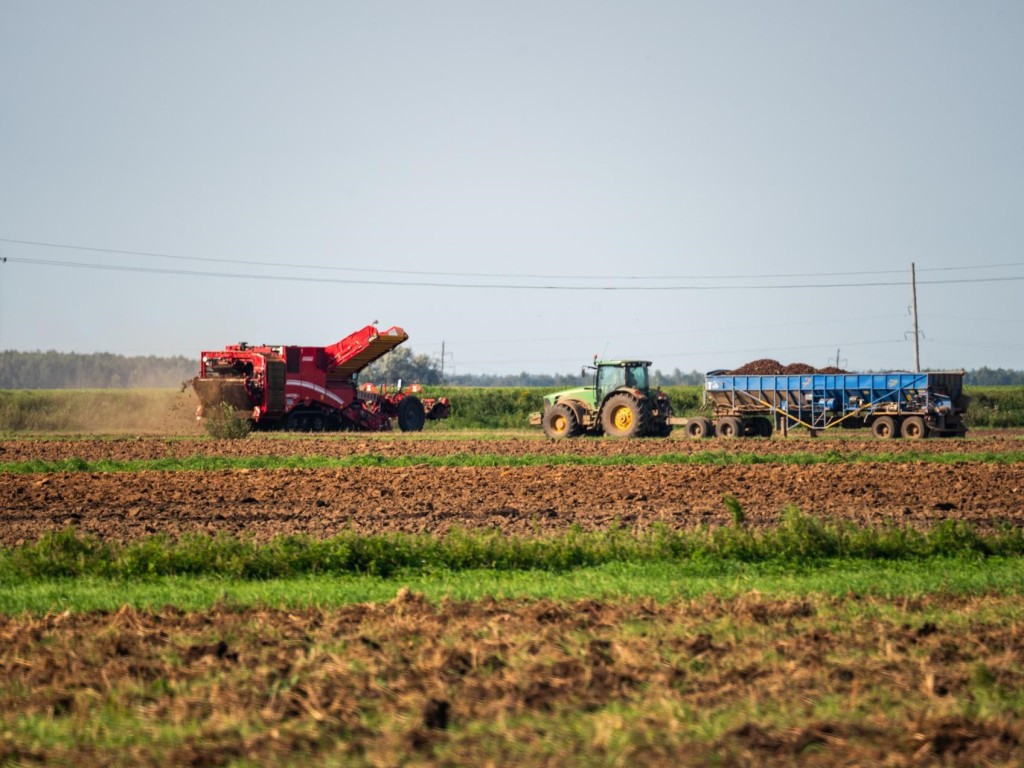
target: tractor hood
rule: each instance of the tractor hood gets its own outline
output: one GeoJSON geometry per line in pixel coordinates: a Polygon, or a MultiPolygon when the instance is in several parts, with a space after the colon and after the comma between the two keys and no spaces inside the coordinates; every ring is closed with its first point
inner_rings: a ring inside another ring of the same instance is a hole
{"type": "Polygon", "coordinates": [[[592,407],[596,405],[596,395],[594,386],[585,386],[565,390],[549,394],[544,397],[545,408],[549,408],[556,403],[565,400],[572,400],[581,401],[587,403],[592,407]]]}

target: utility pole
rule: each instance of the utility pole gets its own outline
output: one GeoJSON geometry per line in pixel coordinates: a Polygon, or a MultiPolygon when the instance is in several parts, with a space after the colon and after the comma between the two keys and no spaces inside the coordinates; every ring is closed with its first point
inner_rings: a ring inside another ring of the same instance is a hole
{"type": "Polygon", "coordinates": [[[914,352],[915,372],[920,372],[920,358],[919,341],[920,335],[918,323],[917,298],[916,289],[916,275],[914,262],[911,263],[912,308],[914,347],[914,352]]]}
{"type": "MultiPolygon", "coordinates": [[[[3,304],[2,289],[2,285],[0,285],[0,324],[2,324],[2,310],[3,304]]],[[[0,264],[6,264],[7,260],[6,256],[2,256],[0,259],[0,264]]],[[[3,352],[3,347],[0,345],[0,352],[3,352]]]]}
{"type": "Polygon", "coordinates": [[[445,354],[445,342],[446,341],[442,340],[441,356],[440,367],[440,373],[441,383],[444,383],[445,379],[444,378],[445,354]]]}

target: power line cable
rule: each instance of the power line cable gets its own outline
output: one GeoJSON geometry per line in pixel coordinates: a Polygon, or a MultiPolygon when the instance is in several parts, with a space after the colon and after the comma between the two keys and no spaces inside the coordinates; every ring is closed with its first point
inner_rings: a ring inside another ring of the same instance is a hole
{"type": "Polygon", "coordinates": [[[973,322],[979,322],[993,324],[1002,324],[1007,323],[1020,324],[1024,323],[1024,319],[1012,318],[1002,318],[998,319],[992,318],[969,317],[938,314],[921,314],[922,319],[930,319],[949,320],[973,322]]]}
{"type": "MultiPolygon", "coordinates": [[[[672,285],[643,286],[639,285],[596,285],[578,286],[543,284],[536,285],[481,283],[467,283],[324,278],[289,275],[261,275],[118,265],[7,257],[7,262],[32,265],[149,274],[175,275],[214,278],[254,280],[270,280],[278,282],[324,283],[354,285],[376,285],[398,287],[561,291],[596,291],[611,292],[634,291],[657,292],[680,291],[765,290],[881,287],[906,286],[910,281],[900,280],[861,282],[787,284],[757,284],[712,286],[672,285]]],[[[1020,281],[1024,276],[1003,276],[990,278],[975,278],[917,281],[919,285],[963,284],[1020,281]]]]}
{"type": "MultiPolygon", "coordinates": [[[[900,314],[863,317],[841,317],[823,318],[806,321],[783,323],[766,323],[726,326],[688,326],[682,330],[676,329],[657,332],[618,334],[614,336],[614,340],[638,338],[677,337],[687,334],[705,334],[709,332],[735,331],[740,330],[789,328],[796,327],[819,326],[831,323],[840,323],[846,325],[877,320],[888,320],[903,319],[906,315],[900,314]]],[[[443,340],[449,344],[464,347],[483,345],[490,346],[498,344],[569,342],[585,343],[589,340],[598,340],[602,343],[608,341],[608,337],[603,335],[599,337],[584,335],[552,337],[537,338],[499,339],[489,338],[485,340],[450,338],[443,340]]],[[[424,344],[438,346],[442,341],[435,341],[424,344]]]]}
{"type": "Polygon", "coordinates": [[[938,338],[929,339],[930,343],[942,345],[976,347],[996,349],[1024,349],[1024,345],[1019,345],[1007,344],[1000,342],[993,342],[973,340],[958,340],[938,338]]]}
{"type": "MultiPolygon", "coordinates": [[[[774,273],[739,275],[659,275],[649,276],[627,275],[581,275],[577,273],[568,275],[547,274],[448,271],[405,270],[369,267],[343,267],[328,265],[295,264],[283,262],[186,256],[144,251],[126,250],[5,238],[0,238],[0,242],[58,249],[167,259],[184,261],[284,268],[292,269],[448,277],[463,277],[529,279],[611,279],[637,281],[644,280],[717,280],[802,278],[894,274],[902,274],[906,270],[871,270],[828,272],[790,273],[774,273]]],[[[940,267],[918,270],[931,272],[991,269],[1024,266],[1024,261],[998,264],[940,267]]]]}
{"type": "MultiPolygon", "coordinates": [[[[818,349],[835,350],[836,342],[827,344],[765,347],[760,347],[755,349],[709,350],[693,350],[685,352],[671,353],[658,353],[658,361],[681,358],[692,358],[696,356],[744,354],[775,354],[781,352],[790,352],[802,350],[808,351],[818,349]]],[[[548,357],[549,358],[513,359],[461,360],[460,365],[503,364],[517,364],[527,362],[553,362],[567,359],[563,356],[558,358],[548,357]]],[[[837,342],[841,347],[873,346],[897,344],[906,344],[905,339],[883,339],[858,342],[837,342]]]]}

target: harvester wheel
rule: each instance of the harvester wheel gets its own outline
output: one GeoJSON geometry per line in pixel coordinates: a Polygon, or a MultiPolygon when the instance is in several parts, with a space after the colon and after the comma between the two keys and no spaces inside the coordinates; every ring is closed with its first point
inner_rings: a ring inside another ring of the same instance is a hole
{"type": "Polygon", "coordinates": [[[927,431],[923,417],[918,416],[909,416],[902,422],[900,430],[902,437],[909,439],[924,439],[927,435],[927,431]]]}
{"type": "Polygon", "coordinates": [[[545,434],[549,437],[558,439],[575,437],[582,433],[576,414],[571,407],[563,403],[557,403],[543,414],[542,426],[545,434]]]}
{"type": "Polygon", "coordinates": [[[875,419],[871,427],[873,435],[877,438],[882,439],[891,439],[896,436],[896,432],[894,420],[888,416],[882,416],[875,419]]]}
{"type": "Polygon", "coordinates": [[[422,431],[425,421],[425,414],[422,402],[418,397],[411,395],[402,399],[398,406],[398,423],[401,431],[406,432],[415,432],[422,431]]]}
{"type": "Polygon", "coordinates": [[[717,435],[724,438],[735,438],[743,436],[744,432],[743,422],[740,418],[733,416],[726,416],[719,419],[716,428],[717,435]]]}
{"type": "Polygon", "coordinates": [[[645,401],[639,400],[633,396],[626,393],[619,393],[610,397],[602,410],[601,423],[604,433],[616,437],[634,437],[644,435],[648,432],[649,415],[645,401]]]}
{"type": "Polygon", "coordinates": [[[710,438],[713,433],[713,426],[711,421],[704,417],[696,417],[689,419],[686,423],[685,430],[688,437],[696,439],[710,438]]]}

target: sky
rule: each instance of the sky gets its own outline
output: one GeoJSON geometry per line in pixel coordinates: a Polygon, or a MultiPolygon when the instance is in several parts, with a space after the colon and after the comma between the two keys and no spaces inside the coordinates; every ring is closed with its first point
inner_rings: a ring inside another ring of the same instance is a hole
{"type": "Polygon", "coordinates": [[[235,342],[325,346],[370,323],[405,328],[413,353],[431,355],[456,374],[567,373],[598,357],[649,359],[661,371],[729,369],[760,358],[858,370],[914,370],[911,269],[915,276],[921,369],[1024,368],[1024,44],[1024,4],[1016,0],[624,2],[549,2],[0,0],[0,350],[197,356],[235,342]]]}

